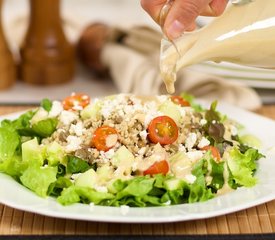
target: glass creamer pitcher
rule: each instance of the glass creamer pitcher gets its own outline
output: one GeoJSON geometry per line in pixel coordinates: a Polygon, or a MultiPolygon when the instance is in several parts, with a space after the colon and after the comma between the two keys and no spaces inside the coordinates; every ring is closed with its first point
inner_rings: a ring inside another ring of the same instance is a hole
{"type": "Polygon", "coordinates": [[[183,36],[161,50],[160,63],[160,68],[163,79],[166,84],[167,90],[170,94],[174,92],[174,83],[176,79],[176,73],[181,69],[188,66],[205,61],[211,61],[218,62],[225,61],[250,66],[265,68],[275,68],[275,0],[246,0],[244,4],[238,4],[242,1],[238,1],[227,8],[227,9],[221,16],[216,18],[210,23],[204,27],[193,32],[183,34],[183,36]]]}

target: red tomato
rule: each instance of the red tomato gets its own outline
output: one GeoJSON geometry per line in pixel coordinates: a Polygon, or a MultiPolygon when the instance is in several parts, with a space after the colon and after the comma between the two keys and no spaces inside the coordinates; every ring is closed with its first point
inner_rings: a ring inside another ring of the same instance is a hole
{"type": "Polygon", "coordinates": [[[202,148],[202,150],[209,151],[211,151],[212,156],[218,161],[222,158],[221,157],[219,151],[216,147],[212,146],[206,146],[202,148]]]}
{"type": "Polygon", "coordinates": [[[146,170],[143,173],[143,175],[152,175],[150,176],[157,174],[161,174],[166,175],[169,171],[169,165],[167,161],[165,160],[161,160],[163,161],[156,162],[152,165],[146,170]]]}
{"type": "Polygon", "coordinates": [[[97,128],[93,135],[92,142],[91,140],[91,145],[95,146],[97,150],[101,151],[105,151],[105,152],[111,149],[111,148],[115,146],[118,140],[118,136],[117,132],[114,128],[107,126],[103,126],[98,128],[97,128]]]}
{"type": "Polygon", "coordinates": [[[88,95],[80,93],[73,93],[72,95],[65,98],[62,103],[65,110],[81,110],[87,106],[90,102],[90,97],[88,95]]]}
{"type": "Polygon", "coordinates": [[[171,144],[177,140],[178,136],[178,128],[174,120],[171,118],[167,116],[161,116],[154,118],[150,123],[148,127],[148,137],[151,142],[155,143],[159,143],[163,145],[171,144]]]}
{"type": "Polygon", "coordinates": [[[179,105],[183,107],[188,106],[190,106],[190,103],[186,100],[180,96],[171,96],[170,98],[173,103],[174,101],[174,103],[179,105]]]}

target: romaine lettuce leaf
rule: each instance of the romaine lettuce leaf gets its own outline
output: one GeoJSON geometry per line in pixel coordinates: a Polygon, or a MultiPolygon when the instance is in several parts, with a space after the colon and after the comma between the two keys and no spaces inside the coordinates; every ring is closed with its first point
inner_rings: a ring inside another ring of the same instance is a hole
{"type": "Polygon", "coordinates": [[[12,158],[10,157],[14,156],[16,149],[17,149],[20,142],[20,138],[17,132],[11,129],[12,128],[7,128],[1,127],[0,130],[0,162],[2,162],[6,160],[12,158]]]}
{"type": "Polygon", "coordinates": [[[33,130],[35,134],[41,137],[47,137],[51,136],[51,135],[56,129],[58,122],[59,121],[55,118],[50,118],[39,121],[32,126],[32,130],[33,130]]]}
{"type": "Polygon", "coordinates": [[[196,176],[196,180],[190,187],[190,194],[188,200],[189,203],[199,202],[208,200],[214,197],[214,195],[211,190],[210,188],[207,188],[205,178],[205,176],[207,172],[207,161],[204,159],[202,159],[194,165],[192,172],[193,175],[196,176]]]}
{"type": "Polygon", "coordinates": [[[40,167],[36,165],[30,165],[24,172],[20,179],[23,185],[35,192],[38,195],[42,197],[46,197],[50,184],[56,181],[57,167],[40,167]]]}
{"type": "Polygon", "coordinates": [[[65,205],[69,205],[75,203],[81,202],[86,203],[90,203],[92,202],[99,205],[102,201],[112,199],[114,198],[114,195],[110,193],[100,192],[98,192],[88,187],[70,186],[70,187],[63,190],[61,194],[57,199],[60,204],[65,205]]]}

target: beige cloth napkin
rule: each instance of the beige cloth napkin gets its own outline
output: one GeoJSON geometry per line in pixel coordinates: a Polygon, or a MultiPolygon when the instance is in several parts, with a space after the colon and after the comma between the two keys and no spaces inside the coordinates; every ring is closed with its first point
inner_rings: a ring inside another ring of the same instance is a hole
{"type": "MultiPolygon", "coordinates": [[[[101,54],[102,63],[108,67],[112,78],[120,91],[125,93],[146,94],[166,94],[165,86],[160,76],[159,69],[159,57],[160,41],[162,37],[161,33],[148,27],[139,26],[129,29],[114,28],[115,34],[123,36],[122,41],[117,42],[113,40],[107,43],[101,54]]],[[[256,109],[261,106],[261,100],[257,93],[252,89],[240,83],[234,83],[213,75],[209,75],[193,71],[187,68],[179,71],[176,83],[176,95],[182,92],[186,92],[197,97],[213,101],[214,100],[225,101],[234,105],[251,110],[256,109]]]]}

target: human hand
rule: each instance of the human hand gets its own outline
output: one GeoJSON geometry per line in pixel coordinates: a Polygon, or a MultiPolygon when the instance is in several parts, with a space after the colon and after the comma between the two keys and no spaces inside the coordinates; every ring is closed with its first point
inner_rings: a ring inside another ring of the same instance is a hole
{"type": "MultiPolygon", "coordinates": [[[[174,0],[174,1],[162,26],[164,32],[169,39],[175,39],[179,37],[184,31],[193,31],[196,27],[195,20],[199,15],[208,16],[217,16],[221,15],[226,7],[228,0],[174,0]]],[[[141,4],[144,10],[160,25],[160,14],[162,9],[167,2],[167,0],[141,0],[141,4]]]]}

